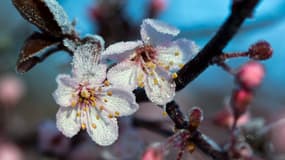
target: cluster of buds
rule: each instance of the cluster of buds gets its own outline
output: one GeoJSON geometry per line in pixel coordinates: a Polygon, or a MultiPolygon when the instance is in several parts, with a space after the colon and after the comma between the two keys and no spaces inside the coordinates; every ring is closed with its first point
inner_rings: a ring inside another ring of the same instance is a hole
{"type": "Polygon", "coordinates": [[[248,106],[252,99],[254,90],[260,85],[262,81],[264,76],[264,71],[265,73],[263,66],[259,63],[254,61],[250,61],[242,66],[238,71],[235,78],[236,78],[236,83],[238,84],[238,88],[233,91],[231,98],[231,104],[234,114],[235,118],[238,118],[247,111],[248,106]]]}

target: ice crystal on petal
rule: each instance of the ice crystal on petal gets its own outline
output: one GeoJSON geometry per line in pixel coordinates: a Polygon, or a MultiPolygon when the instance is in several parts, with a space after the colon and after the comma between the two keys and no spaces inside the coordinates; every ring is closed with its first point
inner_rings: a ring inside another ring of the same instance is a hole
{"type": "Polygon", "coordinates": [[[53,95],[57,103],[61,106],[57,114],[57,127],[62,133],[68,137],[71,137],[78,133],[80,129],[86,130],[90,136],[97,144],[105,146],[113,143],[118,137],[118,130],[117,117],[133,114],[138,108],[138,104],[136,103],[134,95],[129,91],[116,87],[111,86],[106,78],[106,73],[107,67],[103,64],[99,64],[99,55],[102,47],[101,40],[97,40],[96,37],[88,37],[92,40],[87,40],[86,43],[77,47],[74,53],[73,62],[72,76],[60,74],[57,79],[58,87],[53,95]]]}
{"type": "Polygon", "coordinates": [[[194,56],[198,52],[198,48],[194,42],[184,39],[180,39],[173,41],[174,37],[178,35],[180,31],[179,30],[160,21],[149,19],[143,21],[141,28],[141,33],[142,41],[119,42],[109,46],[103,53],[103,59],[114,59],[118,61],[118,64],[111,68],[108,72],[107,76],[112,84],[132,90],[138,87],[144,88],[149,99],[156,104],[163,105],[173,100],[175,93],[175,84],[173,80],[179,76],[174,72],[183,67],[185,62],[194,56]]]}

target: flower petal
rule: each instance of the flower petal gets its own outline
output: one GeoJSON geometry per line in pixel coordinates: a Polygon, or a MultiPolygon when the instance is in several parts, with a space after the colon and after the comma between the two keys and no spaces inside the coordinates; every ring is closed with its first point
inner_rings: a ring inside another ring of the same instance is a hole
{"type": "Polygon", "coordinates": [[[137,86],[137,81],[136,79],[137,75],[141,69],[135,62],[127,60],[124,61],[116,65],[109,70],[107,74],[107,79],[115,86],[119,86],[117,87],[124,88],[130,90],[134,90],[137,86]]]}
{"type": "Polygon", "coordinates": [[[100,119],[96,119],[96,116],[93,116],[98,114],[95,108],[90,108],[90,114],[89,112],[87,123],[88,121],[87,130],[87,131],[92,140],[96,142],[98,144],[102,146],[107,146],[113,144],[118,138],[118,126],[116,118],[106,118],[108,117],[107,113],[103,112],[99,112],[101,113],[101,117],[100,119]]]}
{"type": "Polygon", "coordinates": [[[61,75],[58,75],[56,80],[58,85],[58,87],[53,94],[54,100],[55,98],[56,103],[62,107],[67,107],[71,105],[72,97],[73,91],[74,93],[74,88],[73,88],[76,84],[76,83],[70,76],[63,74],[59,74],[61,75]]]}
{"type": "Polygon", "coordinates": [[[111,59],[109,60],[114,60],[118,62],[119,62],[127,58],[133,53],[136,48],[143,45],[142,41],[129,41],[125,42],[118,42],[109,46],[102,54],[102,59],[104,60],[111,59]]]}
{"type": "Polygon", "coordinates": [[[130,115],[137,111],[139,106],[138,105],[136,102],[136,100],[134,95],[132,92],[128,91],[118,88],[109,88],[105,91],[113,94],[111,95],[106,95],[101,97],[102,99],[106,99],[107,101],[104,105],[108,110],[114,113],[119,113],[118,117],[119,116],[125,116],[130,115]]]}
{"type": "Polygon", "coordinates": [[[171,42],[167,44],[161,45],[156,47],[156,49],[158,53],[158,60],[164,64],[169,66],[171,68],[169,69],[175,70],[179,69],[186,62],[192,58],[197,54],[199,50],[197,44],[196,46],[195,42],[185,39],[178,39],[178,40],[171,42]]]}
{"type": "Polygon", "coordinates": [[[142,24],[141,27],[141,34],[142,40],[146,43],[154,45],[157,45],[171,41],[174,37],[178,35],[180,31],[176,28],[157,20],[151,19],[145,19],[142,24]]]}
{"type": "Polygon", "coordinates": [[[80,129],[80,125],[76,120],[76,110],[74,108],[68,107],[69,108],[64,107],[60,107],[56,115],[57,123],[56,121],[57,127],[64,135],[68,137],[72,137],[78,133],[80,129]]]}
{"type": "Polygon", "coordinates": [[[173,100],[175,95],[175,87],[176,87],[175,83],[170,80],[171,79],[167,72],[166,72],[162,70],[157,67],[157,69],[155,73],[154,72],[155,76],[147,76],[144,89],[145,87],[146,94],[150,100],[151,101],[159,105],[164,105],[169,102],[173,100]]]}
{"type": "Polygon", "coordinates": [[[93,84],[95,83],[96,84],[101,83],[106,79],[106,75],[107,67],[105,64],[97,64],[99,65],[94,65],[92,70],[89,72],[87,77],[85,78],[88,79],[89,82],[93,84]]]}

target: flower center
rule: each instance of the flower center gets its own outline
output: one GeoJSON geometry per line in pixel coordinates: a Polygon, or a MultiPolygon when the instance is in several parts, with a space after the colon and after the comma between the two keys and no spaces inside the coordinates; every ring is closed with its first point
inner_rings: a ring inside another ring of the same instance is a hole
{"type": "Polygon", "coordinates": [[[144,45],[140,47],[138,47],[135,51],[135,57],[131,59],[134,61],[139,61],[143,60],[145,62],[150,62],[155,60],[156,58],[156,52],[154,48],[152,47],[154,46],[148,45],[144,45]]]}

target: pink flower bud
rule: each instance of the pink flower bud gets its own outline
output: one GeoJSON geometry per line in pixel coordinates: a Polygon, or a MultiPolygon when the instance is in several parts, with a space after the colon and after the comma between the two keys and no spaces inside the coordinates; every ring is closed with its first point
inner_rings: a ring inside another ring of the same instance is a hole
{"type": "Polygon", "coordinates": [[[0,160],[22,160],[24,159],[22,151],[16,146],[13,144],[12,144],[5,142],[0,142],[0,160]]]}
{"type": "Polygon", "coordinates": [[[238,90],[234,90],[231,99],[231,105],[235,116],[239,117],[240,116],[246,112],[248,108],[248,106],[251,101],[253,96],[251,91],[249,91],[242,89],[236,89],[238,90]]]}
{"type": "Polygon", "coordinates": [[[8,75],[0,78],[0,103],[1,103],[7,106],[13,106],[17,104],[22,97],[25,89],[22,81],[17,77],[13,75],[8,75]]]}
{"type": "Polygon", "coordinates": [[[273,50],[268,42],[264,41],[260,41],[256,43],[251,46],[248,52],[250,57],[251,58],[255,60],[265,60],[271,57],[273,53],[273,50]]]}
{"type": "Polygon", "coordinates": [[[189,120],[189,124],[190,130],[194,130],[198,128],[203,119],[203,112],[200,108],[196,107],[192,108],[192,109],[190,113],[189,120]]]}
{"type": "Polygon", "coordinates": [[[147,148],[143,154],[143,155],[141,160],[163,160],[164,154],[162,150],[159,146],[161,145],[159,144],[157,145],[151,146],[147,148]]]}
{"type": "Polygon", "coordinates": [[[247,89],[251,90],[257,87],[261,84],[261,82],[263,79],[265,72],[263,67],[260,63],[253,61],[252,61],[243,65],[239,70],[236,76],[237,83],[243,87],[247,89]]]}
{"type": "Polygon", "coordinates": [[[166,0],[151,0],[151,8],[157,13],[163,11],[166,7],[166,0]]]}
{"type": "MultiPolygon", "coordinates": [[[[232,127],[234,119],[234,117],[229,108],[227,107],[222,110],[216,113],[213,120],[215,124],[222,127],[226,127],[228,128],[232,127]]],[[[250,114],[251,113],[247,112],[246,113],[239,117],[238,122],[237,120],[237,125],[238,127],[243,125],[247,123],[250,119],[250,114]]]]}

